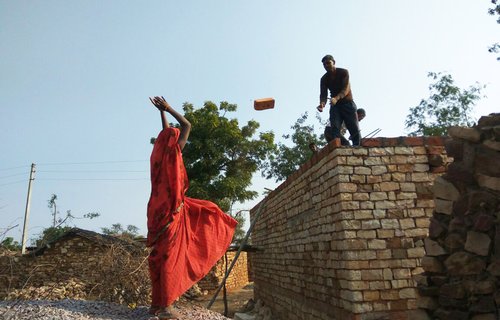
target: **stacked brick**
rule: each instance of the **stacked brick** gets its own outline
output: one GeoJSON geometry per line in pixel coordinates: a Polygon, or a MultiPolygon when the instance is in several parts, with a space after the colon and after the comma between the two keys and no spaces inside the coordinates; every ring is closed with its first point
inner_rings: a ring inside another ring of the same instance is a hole
{"type": "MultiPolygon", "coordinates": [[[[248,284],[249,280],[248,272],[247,253],[245,252],[241,252],[229,276],[226,281],[226,287],[228,290],[241,288],[248,284]]],[[[206,276],[197,283],[200,289],[209,291],[216,290],[224,278],[226,271],[226,260],[223,256],[206,276]]],[[[227,267],[230,266],[235,256],[236,252],[232,251],[226,253],[227,257],[227,267]]]]}
{"type": "Polygon", "coordinates": [[[436,205],[429,229],[429,238],[425,240],[426,255],[422,262],[425,273],[417,278],[419,292],[421,296],[417,301],[421,311],[417,319],[491,320],[500,319],[500,182],[500,113],[481,118],[475,128],[450,128],[449,135],[454,139],[447,143],[447,153],[455,159],[449,167],[448,172],[435,182],[434,192],[436,205]]]}
{"type": "MultiPolygon", "coordinates": [[[[324,148],[268,196],[261,204],[265,206],[252,234],[253,244],[264,250],[251,254],[255,285],[255,298],[260,299],[273,310],[273,319],[366,319],[366,315],[387,319],[407,319],[409,309],[416,309],[416,286],[411,277],[423,271],[420,262],[424,254],[424,242],[434,205],[431,185],[435,177],[445,171],[448,161],[442,139],[433,137],[405,138],[381,138],[365,140],[362,148],[339,148],[334,142],[324,148]]],[[[253,218],[258,206],[250,212],[253,218]]]]}

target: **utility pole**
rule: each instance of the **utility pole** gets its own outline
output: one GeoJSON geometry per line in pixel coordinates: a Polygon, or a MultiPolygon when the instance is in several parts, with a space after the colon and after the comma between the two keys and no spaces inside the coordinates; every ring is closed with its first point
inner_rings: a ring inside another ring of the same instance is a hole
{"type": "Polygon", "coordinates": [[[33,163],[32,162],[29,181],[28,188],[27,199],[26,204],[24,221],[22,239],[22,249],[20,253],[25,254],[26,250],[27,230],[29,216],[30,208],[31,192],[32,182],[34,179],[35,168],[35,164],[33,163]]]}

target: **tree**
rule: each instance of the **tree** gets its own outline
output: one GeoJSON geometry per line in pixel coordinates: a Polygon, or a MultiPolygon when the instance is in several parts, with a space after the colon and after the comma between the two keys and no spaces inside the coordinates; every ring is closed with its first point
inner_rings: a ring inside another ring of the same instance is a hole
{"type": "Polygon", "coordinates": [[[0,244],[0,248],[2,248],[13,251],[20,251],[21,249],[21,244],[13,239],[12,237],[6,237],[0,244]]]}
{"type": "Polygon", "coordinates": [[[236,244],[240,244],[247,233],[244,231],[243,226],[246,220],[243,214],[244,210],[240,210],[235,214],[233,215],[234,219],[238,221],[238,224],[236,229],[235,230],[233,237],[232,243],[236,244]]]}
{"type": "Polygon", "coordinates": [[[446,134],[448,127],[455,126],[474,126],[474,121],[472,114],[473,108],[477,101],[482,97],[481,92],[485,86],[476,82],[467,89],[461,89],[455,85],[452,75],[439,73],[429,72],[428,77],[435,81],[429,86],[430,96],[427,100],[422,99],[419,105],[411,108],[405,122],[406,129],[411,130],[410,135],[442,136],[446,134]]]}
{"type": "Polygon", "coordinates": [[[31,241],[35,246],[40,247],[58,238],[66,232],[73,228],[67,224],[75,219],[93,219],[98,217],[101,215],[97,212],[90,212],[80,217],[72,215],[71,210],[66,210],[66,216],[63,218],[57,218],[58,213],[56,200],[58,199],[56,194],[52,194],[51,198],[47,201],[49,209],[51,209],[53,218],[53,222],[52,227],[47,228],[42,231],[38,236],[39,237],[31,241]]]}
{"type": "Polygon", "coordinates": [[[120,223],[116,223],[111,226],[111,228],[101,228],[102,233],[106,235],[109,235],[132,240],[136,238],[138,235],[139,228],[133,225],[127,225],[126,229],[124,229],[120,223]]]}
{"type": "Polygon", "coordinates": [[[53,225],[51,226],[55,227],[57,219],[56,221],[58,211],[57,210],[57,206],[56,199],[57,201],[57,196],[56,194],[52,194],[51,198],[48,201],[48,207],[51,209],[53,209],[52,216],[53,214],[53,225]]]}
{"type": "MultiPolygon", "coordinates": [[[[500,24],[500,5],[497,0],[491,0],[491,2],[493,5],[493,7],[488,9],[488,13],[493,16],[497,15],[497,23],[500,24]]],[[[488,50],[493,53],[499,53],[500,51],[500,44],[498,43],[494,43],[496,44],[491,45],[488,50]]],[[[500,61],[500,56],[496,59],[500,61]]]]}
{"type": "Polygon", "coordinates": [[[293,130],[292,134],[286,134],[282,137],[292,142],[292,147],[280,142],[274,151],[264,169],[263,174],[267,179],[276,178],[277,182],[285,179],[293,173],[305,162],[312,156],[312,152],[308,146],[313,142],[317,147],[321,147],[325,145],[325,141],[319,137],[314,132],[314,126],[305,124],[309,114],[306,112],[298,118],[294,125],[290,128],[293,130]]]}

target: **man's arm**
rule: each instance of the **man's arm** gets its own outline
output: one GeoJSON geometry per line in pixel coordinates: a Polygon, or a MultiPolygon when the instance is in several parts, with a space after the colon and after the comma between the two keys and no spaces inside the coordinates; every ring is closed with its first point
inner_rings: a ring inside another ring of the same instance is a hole
{"type": "Polygon", "coordinates": [[[317,109],[320,112],[322,112],[327,102],[328,90],[326,82],[326,75],[325,75],[321,77],[320,84],[320,103],[317,109]]]}
{"type": "Polygon", "coordinates": [[[321,77],[320,84],[320,104],[326,104],[328,95],[328,90],[327,86],[326,75],[325,75],[321,77]]]}

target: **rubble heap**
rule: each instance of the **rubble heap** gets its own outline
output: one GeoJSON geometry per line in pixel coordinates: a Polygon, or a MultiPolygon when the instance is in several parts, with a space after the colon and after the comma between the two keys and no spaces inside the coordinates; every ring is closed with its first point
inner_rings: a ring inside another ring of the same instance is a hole
{"type": "Polygon", "coordinates": [[[455,159],[449,167],[446,174],[436,179],[434,185],[435,207],[429,228],[429,237],[424,240],[426,255],[422,260],[422,266],[425,272],[416,278],[420,297],[417,301],[419,309],[419,319],[472,319],[491,320],[500,319],[500,154],[500,114],[491,114],[480,119],[478,125],[472,128],[452,127],[448,132],[452,139],[446,143],[447,154],[455,159]]]}

